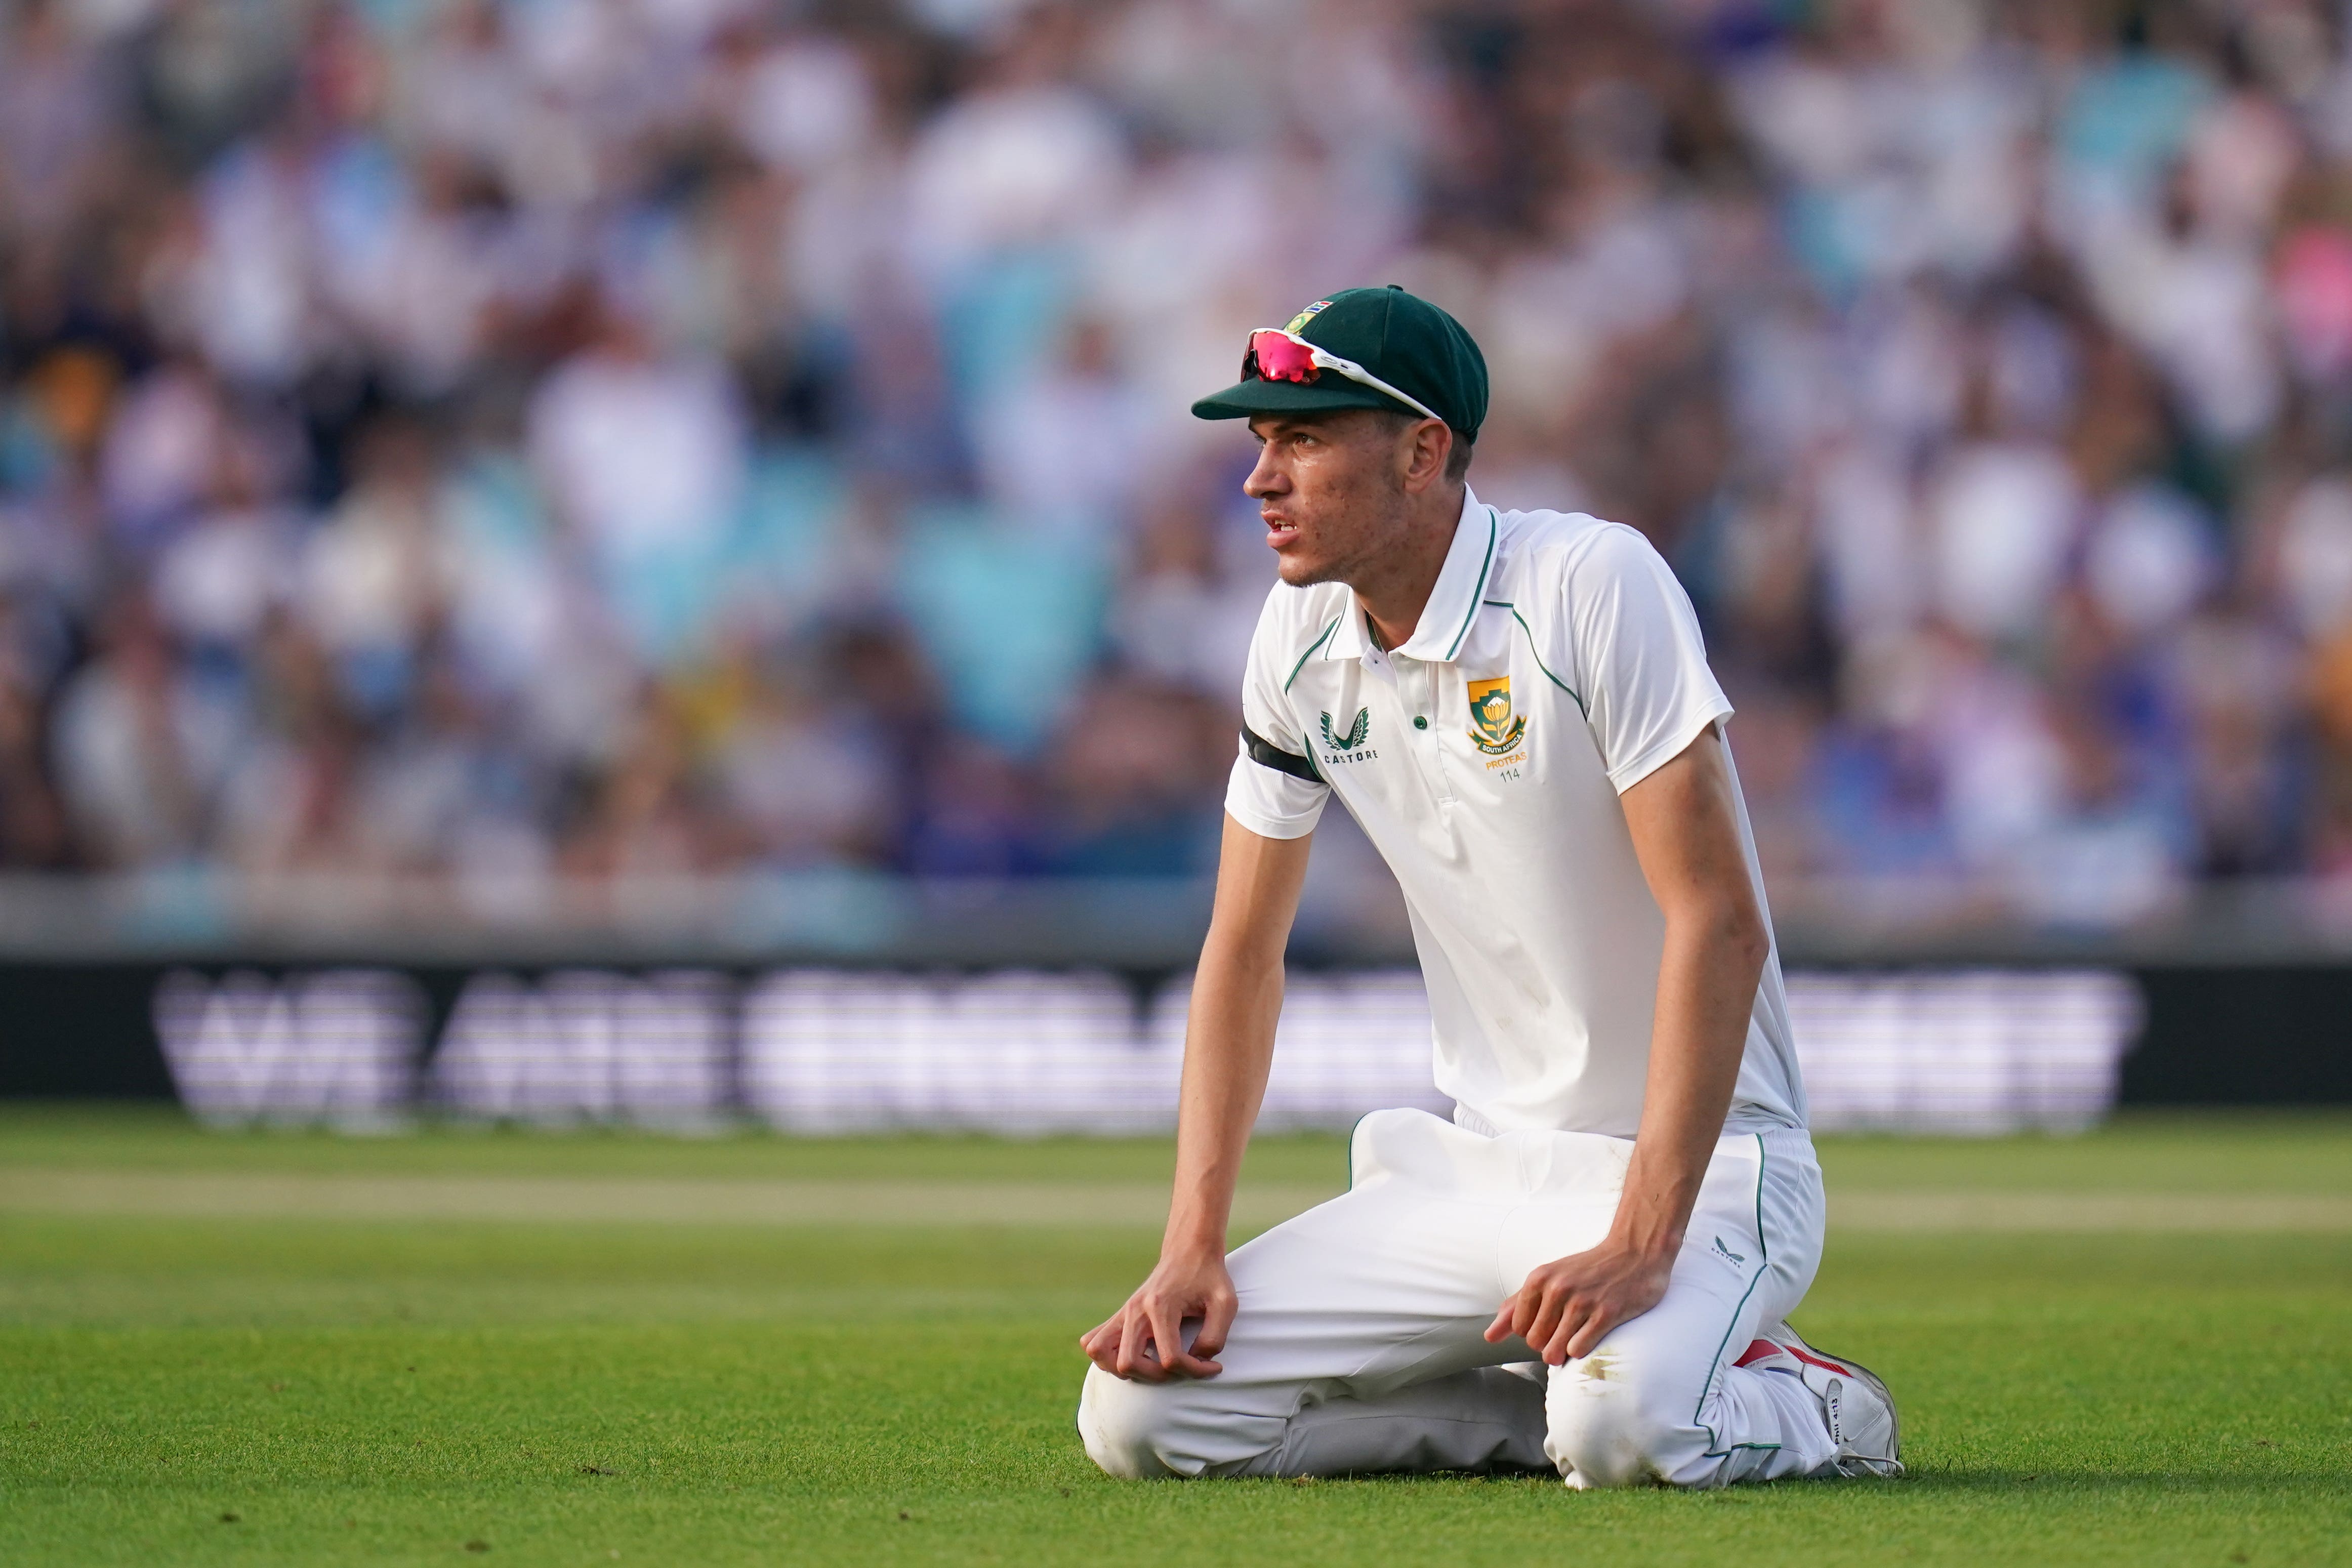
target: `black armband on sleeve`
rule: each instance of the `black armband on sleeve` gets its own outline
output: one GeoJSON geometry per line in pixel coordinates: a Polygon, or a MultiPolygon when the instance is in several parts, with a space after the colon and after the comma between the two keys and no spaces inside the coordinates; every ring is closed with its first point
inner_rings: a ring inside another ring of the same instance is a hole
{"type": "Polygon", "coordinates": [[[1310,757],[1285,751],[1255,733],[1244,724],[1241,730],[1241,737],[1246,752],[1253,761],[1276,771],[1311,783],[1322,783],[1310,757]]]}

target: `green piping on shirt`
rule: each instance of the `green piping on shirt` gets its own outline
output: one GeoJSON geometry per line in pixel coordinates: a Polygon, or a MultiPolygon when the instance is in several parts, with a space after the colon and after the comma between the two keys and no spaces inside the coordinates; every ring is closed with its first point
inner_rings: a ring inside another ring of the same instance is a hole
{"type": "Polygon", "coordinates": [[[1483,601],[1487,606],[1508,608],[1529,642],[1531,655],[1542,673],[1576,702],[1581,715],[1589,718],[1589,711],[1583,699],[1547,667],[1541,659],[1531,628],[1517,610],[1512,601],[1483,601]]]}
{"type": "Polygon", "coordinates": [[[1341,616],[1335,616],[1319,636],[1301,655],[1285,681],[1282,689],[1286,692],[1308,658],[1330,638],[1340,620],[1341,616]]]}

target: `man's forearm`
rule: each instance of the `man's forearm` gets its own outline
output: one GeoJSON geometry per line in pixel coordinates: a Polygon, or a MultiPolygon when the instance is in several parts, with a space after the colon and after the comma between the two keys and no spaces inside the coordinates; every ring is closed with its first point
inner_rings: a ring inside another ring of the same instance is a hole
{"type": "Polygon", "coordinates": [[[1727,905],[1670,918],[1661,965],[1643,1112],[1611,1238],[1651,1256],[1670,1256],[1678,1248],[1736,1089],[1756,988],[1769,944],[1754,910],[1727,905]]]}
{"type": "Polygon", "coordinates": [[[1220,948],[1213,941],[1203,952],[1191,1002],[1182,1078],[1174,1189],[1163,1250],[1223,1253],[1234,1187],[1268,1076],[1273,1038],[1282,998],[1283,973],[1280,957],[1220,948]]]}
{"type": "Polygon", "coordinates": [[[1229,816],[1224,826],[1215,903],[1191,998],[1180,1105],[1176,1172],[1163,1253],[1223,1255],[1234,1186],[1267,1079],[1283,991],[1283,957],[1309,851],[1307,839],[1270,839],[1244,828],[1229,816]]]}

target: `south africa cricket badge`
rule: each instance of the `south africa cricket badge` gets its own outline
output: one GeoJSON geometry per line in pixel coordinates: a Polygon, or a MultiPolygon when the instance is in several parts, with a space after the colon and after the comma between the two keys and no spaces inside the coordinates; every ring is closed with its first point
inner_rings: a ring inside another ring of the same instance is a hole
{"type": "Polygon", "coordinates": [[[1467,682],[1468,705],[1472,726],[1468,735],[1481,751],[1493,755],[1503,755],[1521,745],[1526,728],[1526,718],[1514,712],[1508,676],[1467,682]]]}

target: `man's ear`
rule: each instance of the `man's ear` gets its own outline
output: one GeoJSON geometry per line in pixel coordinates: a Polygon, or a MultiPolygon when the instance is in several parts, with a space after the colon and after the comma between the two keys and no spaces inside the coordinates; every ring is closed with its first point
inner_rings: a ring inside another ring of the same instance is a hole
{"type": "Polygon", "coordinates": [[[1409,426],[1402,485],[1407,493],[1416,495],[1425,492],[1444,474],[1454,433],[1439,421],[1423,419],[1409,426]]]}

